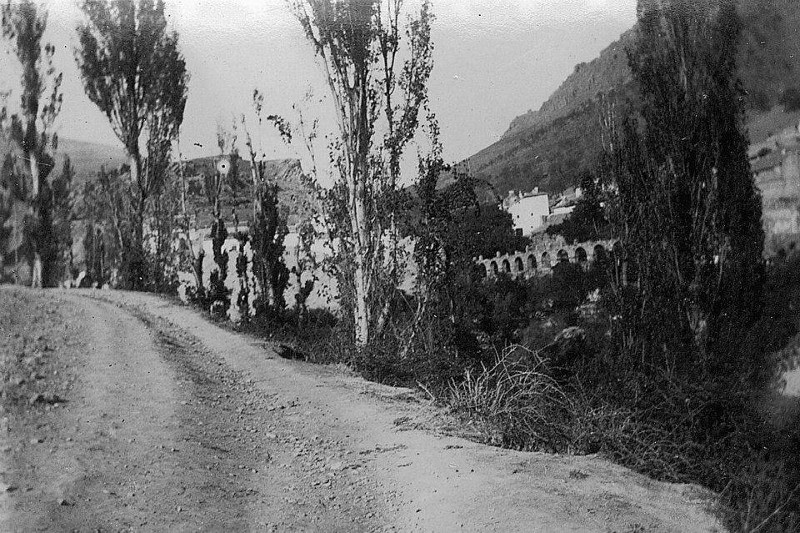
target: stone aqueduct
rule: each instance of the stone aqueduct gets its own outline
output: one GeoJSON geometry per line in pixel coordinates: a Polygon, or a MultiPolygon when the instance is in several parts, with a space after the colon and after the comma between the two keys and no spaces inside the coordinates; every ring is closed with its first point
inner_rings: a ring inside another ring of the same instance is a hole
{"type": "Polygon", "coordinates": [[[524,251],[518,251],[501,255],[498,251],[495,257],[485,258],[481,256],[475,259],[476,263],[483,265],[487,277],[496,277],[501,272],[513,278],[522,277],[526,278],[550,273],[553,267],[560,262],[569,262],[579,264],[585,267],[602,255],[609,254],[614,249],[616,241],[611,240],[577,243],[568,246],[562,237],[544,240],[528,246],[524,251]]]}

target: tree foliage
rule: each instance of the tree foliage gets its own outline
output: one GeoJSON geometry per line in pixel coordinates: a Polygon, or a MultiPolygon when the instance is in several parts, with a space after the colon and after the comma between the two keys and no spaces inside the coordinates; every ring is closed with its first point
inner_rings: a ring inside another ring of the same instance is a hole
{"type": "MultiPolygon", "coordinates": [[[[15,256],[19,259],[20,251],[31,267],[33,285],[51,286],[57,284],[58,262],[58,244],[53,236],[52,219],[53,192],[47,179],[54,167],[54,160],[49,152],[57,147],[57,137],[52,132],[53,123],[60,110],[63,98],[60,89],[63,74],[56,72],[52,59],[56,48],[49,43],[42,46],[42,38],[47,25],[47,12],[30,0],[8,2],[2,6],[2,33],[22,68],[20,104],[19,113],[13,113],[4,128],[17,151],[4,165],[5,203],[17,205],[11,209],[17,212],[13,224],[22,225],[24,230],[12,232],[18,236],[11,245],[15,256]],[[23,209],[27,211],[21,219],[19,214],[23,209]]],[[[0,115],[5,119],[7,114],[5,107],[0,115]]]]}
{"type": "MultiPolygon", "coordinates": [[[[250,228],[250,243],[253,256],[252,260],[253,264],[252,268],[261,292],[256,298],[255,309],[257,315],[278,315],[283,312],[286,306],[284,294],[289,282],[289,271],[286,266],[283,257],[285,249],[284,240],[288,232],[286,215],[281,211],[278,198],[279,186],[276,180],[270,179],[267,174],[265,161],[260,157],[243,117],[242,124],[245,129],[245,142],[249,157],[253,196],[253,216],[250,228]]],[[[291,130],[282,118],[275,115],[270,115],[266,118],[277,128],[282,138],[288,143],[291,139],[291,130]]],[[[259,125],[263,124],[263,94],[254,90],[253,101],[259,125]]]]}
{"type": "Polygon", "coordinates": [[[582,193],[573,210],[562,223],[550,226],[545,231],[551,235],[562,235],[567,243],[594,241],[610,238],[610,223],[604,205],[611,196],[603,190],[602,185],[592,172],[585,172],[580,179],[580,188],[582,193]]]}
{"type": "Polygon", "coordinates": [[[791,113],[796,111],[800,111],[800,88],[796,87],[790,87],[784,90],[778,102],[783,105],[785,113],[791,113]]]}
{"type": "Polygon", "coordinates": [[[327,196],[329,217],[333,224],[340,257],[337,269],[343,307],[353,323],[353,337],[357,346],[362,348],[381,331],[386,321],[396,286],[398,269],[394,210],[400,157],[419,126],[419,113],[427,101],[427,81],[432,67],[430,31],[432,14],[426,1],[418,15],[409,19],[403,40],[400,25],[403,4],[402,0],[389,0],[385,2],[357,0],[306,0],[293,2],[295,13],[306,35],[322,63],[336,114],[339,134],[332,146],[331,159],[336,184],[327,196]],[[389,244],[390,268],[384,269],[386,247],[383,239],[388,230],[393,242],[389,244]],[[386,135],[380,140],[378,120],[383,112],[386,118],[386,135]],[[401,67],[398,63],[401,56],[405,58],[401,67]]]}
{"type": "MultiPolygon", "coordinates": [[[[611,221],[622,246],[613,252],[614,280],[601,299],[612,328],[608,348],[580,364],[581,387],[616,408],[631,411],[632,428],[647,428],[647,450],[636,453],[607,433],[604,444],[626,464],[655,476],[700,483],[720,493],[721,507],[732,530],[786,531],[796,529],[798,493],[797,433],[789,429],[793,422],[779,429],[772,414],[764,414],[758,403],[776,391],[777,357],[769,353],[783,344],[797,322],[796,312],[787,323],[779,302],[790,294],[765,294],[761,203],[748,162],[742,107],[744,98],[736,73],[737,43],[740,29],[734,1],[724,0],[640,2],[639,26],[628,60],[642,105],[640,113],[620,121],[607,121],[608,171],[614,179],[618,193],[612,200],[611,221]],[[656,461],[642,461],[654,448],[656,461]]],[[[787,291],[792,282],[780,265],[766,290],[775,291],[777,278],[787,291]]]]}
{"type": "Polygon", "coordinates": [[[78,28],[79,43],[76,58],[87,96],[107,117],[113,129],[131,158],[134,181],[141,180],[140,187],[146,191],[152,188],[148,181],[160,177],[142,172],[141,143],[142,133],[150,131],[154,140],[174,137],[182,122],[186,96],[187,75],[184,60],[179,50],[177,33],[167,31],[163,0],[86,0],[80,5],[88,20],[78,28]]]}
{"type": "Polygon", "coordinates": [[[149,209],[154,209],[151,201],[162,189],[167,181],[172,143],[177,137],[183,117],[187,94],[188,75],[183,57],[179,50],[177,32],[167,30],[163,0],[84,0],[80,5],[87,19],[78,27],[79,43],[76,59],[87,96],[106,116],[128,155],[132,185],[130,189],[133,227],[132,256],[124,283],[131,288],[140,288],[145,284],[144,273],[147,269],[144,228],[149,209]]]}
{"type": "Polygon", "coordinates": [[[75,198],[73,192],[73,186],[75,175],[75,170],[68,155],[64,160],[62,170],[52,181],[51,187],[53,203],[52,208],[52,218],[53,238],[58,256],[55,263],[60,271],[54,273],[55,279],[74,279],[72,245],[73,245],[72,226],[75,204],[75,198]]]}
{"type": "Polygon", "coordinates": [[[128,169],[124,166],[118,169],[106,170],[102,167],[94,179],[84,182],[73,208],[73,217],[86,225],[86,231],[83,243],[87,277],[85,283],[101,286],[107,283],[113,286],[130,286],[126,276],[135,270],[140,273],[141,279],[137,289],[158,292],[171,292],[177,288],[178,272],[191,268],[189,256],[180,237],[186,238],[184,229],[174,222],[181,216],[181,183],[177,180],[169,180],[162,189],[159,195],[148,204],[149,230],[141,264],[134,266],[130,263],[139,258],[130,252],[136,241],[136,217],[134,211],[135,196],[130,190],[135,186],[125,179],[128,169]]]}
{"type": "Polygon", "coordinates": [[[123,180],[119,169],[107,171],[102,167],[95,179],[84,182],[79,195],[81,201],[77,203],[75,211],[76,218],[82,220],[87,227],[83,242],[84,260],[86,267],[86,284],[96,283],[100,286],[106,282],[117,284],[113,272],[127,272],[130,256],[127,252],[132,244],[133,234],[132,222],[129,216],[130,210],[130,183],[123,180]]]}
{"type": "Polygon", "coordinates": [[[729,343],[744,334],[758,315],[761,291],[763,234],[760,219],[760,201],[749,167],[741,101],[742,92],[736,76],[736,48],[739,26],[734,4],[726,0],[685,1],[680,0],[641,10],[638,36],[628,58],[643,101],[640,123],[629,120],[623,127],[624,142],[618,144],[616,177],[619,193],[616,226],[623,243],[627,261],[638,267],[637,291],[629,304],[636,320],[627,324],[636,331],[632,338],[639,339],[642,358],[660,368],[713,371],[732,366],[735,360],[726,350],[737,345],[729,343]]]}

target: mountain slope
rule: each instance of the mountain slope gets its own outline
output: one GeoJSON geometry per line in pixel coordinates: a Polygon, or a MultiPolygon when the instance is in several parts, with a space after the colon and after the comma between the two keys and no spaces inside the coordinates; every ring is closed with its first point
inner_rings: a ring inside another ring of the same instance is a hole
{"type": "MultiPolygon", "coordinates": [[[[515,118],[501,139],[467,159],[472,173],[491,182],[501,195],[510,190],[529,190],[536,186],[546,191],[556,192],[577,183],[581,172],[591,167],[601,148],[599,114],[601,97],[620,102],[635,97],[625,51],[635,37],[633,28],[625,33],[590,62],[577,65],[572,73],[540,108],[515,118]]],[[[789,88],[800,88],[800,2],[793,0],[748,0],[739,3],[742,31],[738,60],[740,78],[746,91],[750,122],[764,129],[764,122],[775,121],[774,129],[779,129],[789,119],[781,113],[767,112],[780,102],[781,95],[789,88]]]]}
{"type": "Polygon", "coordinates": [[[56,154],[56,164],[55,171],[60,172],[65,156],[69,156],[71,163],[75,168],[77,181],[83,181],[93,178],[100,170],[102,166],[108,169],[117,168],[123,164],[127,163],[127,158],[123,149],[106,145],[68,139],[61,137],[56,154]]]}
{"type": "MultiPolygon", "coordinates": [[[[108,169],[117,168],[128,161],[122,148],[59,137],[57,149],[54,151],[55,159],[54,173],[60,173],[65,159],[68,155],[76,173],[76,181],[81,183],[92,178],[100,171],[101,167],[108,169]]],[[[0,161],[4,160],[6,153],[12,150],[10,142],[3,137],[0,141],[0,161]]]]}

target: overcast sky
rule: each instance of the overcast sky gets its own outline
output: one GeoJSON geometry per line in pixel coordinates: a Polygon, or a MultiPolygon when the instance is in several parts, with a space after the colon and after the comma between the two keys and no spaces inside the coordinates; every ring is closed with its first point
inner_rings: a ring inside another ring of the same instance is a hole
{"type": "MultiPolygon", "coordinates": [[[[437,18],[433,27],[434,69],[430,83],[431,105],[440,122],[446,160],[461,160],[497,140],[515,116],[539,107],[573,69],[576,63],[590,60],[634,23],[636,0],[432,0],[433,10],[437,18]]],[[[266,111],[293,118],[292,104],[301,100],[311,87],[318,100],[325,96],[319,69],[311,49],[282,0],[166,0],[170,22],[179,33],[179,40],[191,78],[181,144],[184,154],[191,157],[216,153],[216,123],[230,123],[233,114],[250,113],[253,88],[258,88],[266,94],[266,111]]],[[[74,0],[51,0],[47,38],[57,46],[56,66],[64,72],[64,105],[58,126],[60,136],[115,145],[119,145],[105,118],[84,95],[72,55],[76,42],[75,27],[82,18],[74,0]]],[[[265,136],[264,147],[268,155],[280,157],[291,155],[274,137],[265,136]]],[[[0,89],[16,88],[17,79],[4,67],[0,89]]],[[[307,102],[305,114],[312,116],[325,113],[307,102]]]]}

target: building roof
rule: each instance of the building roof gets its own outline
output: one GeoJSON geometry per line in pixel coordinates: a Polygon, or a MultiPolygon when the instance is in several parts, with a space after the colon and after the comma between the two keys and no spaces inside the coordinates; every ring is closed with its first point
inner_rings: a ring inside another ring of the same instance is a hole
{"type": "Polygon", "coordinates": [[[548,217],[547,221],[547,225],[554,225],[562,223],[567,217],[571,213],[559,213],[557,214],[553,214],[548,217]]]}

